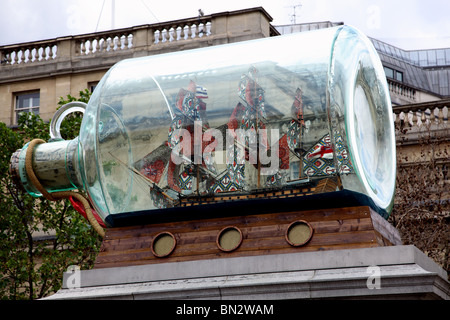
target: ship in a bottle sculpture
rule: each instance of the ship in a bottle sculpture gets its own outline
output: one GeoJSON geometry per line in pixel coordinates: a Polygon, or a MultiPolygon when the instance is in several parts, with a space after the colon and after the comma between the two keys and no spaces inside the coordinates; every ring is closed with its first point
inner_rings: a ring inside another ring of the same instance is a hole
{"type": "MultiPolygon", "coordinates": [[[[99,223],[111,234],[122,227],[139,226],[141,240],[143,226],[147,226],[147,241],[168,243],[159,255],[154,244],[152,250],[154,257],[168,256],[179,248],[179,257],[183,256],[182,245],[195,244],[204,248],[190,246],[188,252],[210,248],[209,254],[218,247],[222,253],[243,250],[253,251],[264,246],[262,239],[273,239],[268,246],[275,252],[283,252],[282,243],[292,247],[312,246],[309,250],[317,250],[352,242],[347,238],[339,240],[339,233],[373,230],[372,234],[361,240],[373,245],[393,244],[392,235],[382,235],[374,226],[388,217],[392,209],[395,188],[396,162],[395,140],[389,91],[382,65],[370,41],[356,29],[348,26],[340,27],[121,61],[111,68],[101,80],[87,105],[70,104],[59,110],[52,121],[52,142],[35,144],[30,152],[28,143],[12,157],[11,170],[19,183],[32,195],[52,194],[77,189],[83,192],[99,223]],[[85,109],[79,137],[71,141],[60,140],[59,125],[66,114],[85,109]],[[260,240],[251,248],[243,244],[254,235],[260,240]],[[30,170],[26,166],[27,151],[32,163],[30,170]],[[333,236],[325,234],[331,230],[337,240],[331,245],[333,236]]],[[[78,201],[71,199],[80,211],[84,210],[78,201]]]]}

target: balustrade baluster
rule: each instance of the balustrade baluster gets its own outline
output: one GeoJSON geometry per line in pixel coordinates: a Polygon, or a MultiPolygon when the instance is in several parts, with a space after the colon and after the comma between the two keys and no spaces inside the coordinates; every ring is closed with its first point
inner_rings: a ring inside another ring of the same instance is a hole
{"type": "Polygon", "coordinates": [[[405,120],[407,116],[405,112],[400,112],[399,115],[399,120],[401,124],[403,122],[404,125],[405,121],[405,120]]]}
{"type": "Polygon", "coordinates": [[[406,125],[406,121],[407,123],[411,128],[413,124],[413,116],[414,116],[412,111],[408,111],[410,112],[405,112],[405,118],[404,120],[406,125]]]}
{"type": "Polygon", "coordinates": [[[176,41],[180,41],[181,39],[181,34],[182,30],[181,26],[178,26],[176,29],[176,41]]]}
{"type": "Polygon", "coordinates": [[[117,50],[118,46],[118,37],[116,36],[112,36],[112,50],[115,51],[117,50]]]}
{"type": "Polygon", "coordinates": [[[42,52],[43,60],[47,60],[47,46],[45,46],[44,45],[43,50],[42,52]]]}
{"type": "Polygon", "coordinates": [[[19,50],[21,51],[20,52],[19,63],[25,63],[25,49],[23,48],[19,50]]]}
{"type": "Polygon", "coordinates": [[[51,56],[51,48],[48,44],[45,49],[46,53],[46,60],[50,60],[51,56]]]}
{"type": "Polygon", "coordinates": [[[122,35],[118,35],[117,37],[118,41],[118,45],[117,50],[124,50],[125,48],[125,43],[124,36],[122,35]]]}
{"type": "Polygon", "coordinates": [[[123,49],[122,48],[123,44],[121,35],[116,35],[114,38],[115,42],[115,46],[114,50],[118,51],[123,49]]]}
{"type": "Polygon", "coordinates": [[[98,41],[98,52],[103,52],[104,50],[104,40],[105,42],[104,38],[99,38],[98,41]]]}
{"type": "Polygon", "coordinates": [[[412,113],[411,126],[417,125],[418,121],[417,112],[410,112],[412,113]]]}
{"type": "Polygon", "coordinates": [[[19,62],[19,50],[18,50],[14,52],[14,64],[18,64],[19,62]]]}
{"type": "Polygon", "coordinates": [[[203,37],[204,33],[204,24],[202,23],[201,22],[198,26],[198,36],[199,38],[203,37]]]}
{"type": "Polygon", "coordinates": [[[186,25],[183,29],[184,36],[184,40],[187,40],[189,38],[189,34],[190,26],[186,25]]]}
{"type": "Polygon", "coordinates": [[[37,47],[33,47],[30,51],[31,55],[31,62],[35,62],[37,59],[37,47]]]}
{"type": "Polygon", "coordinates": [[[31,61],[31,56],[30,49],[28,48],[26,49],[24,49],[23,54],[23,62],[26,63],[30,63],[31,61]]]}
{"type": "Polygon", "coordinates": [[[28,63],[29,61],[29,49],[24,49],[23,52],[23,63],[28,63]]]}
{"type": "Polygon", "coordinates": [[[89,53],[92,54],[96,51],[95,50],[94,44],[95,38],[91,39],[89,39],[89,53]]]}
{"type": "Polygon", "coordinates": [[[394,119],[394,124],[395,128],[400,128],[401,121],[400,117],[400,113],[396,112],[393,113],[394,119]]]}
{"type": "Polygon", "coordinates": [[[196,36],[196,32],[197,28],[196,24],[192,24],[191,27],[191,37],[193,40],[196,36]]]}
{"type": "Polygon", "coordinates": [[[32,61],[34,62],[38,62],[39,60],[39,47],[33,47],[32,52],[32,61]]]}
{"type": "Polygon", "coordinates": [[[157,29],[154,33],[154,35],[155,39],[154,44],[158,44],[160,41],[159,36],[160,38],[160,31],[158,30],[157,29]]]}
{"type": "Polygon", "coordinates": [[[95,53],[98,53],[100,49],[100,43],[99,45],[100,39],[97,38],[93,41],[95,41],[95,45],[94,50],[95,48],[95,53]]]}
{"type": "Polygon", "coordinates": [[[435,109],[434,107],[432,112],[435,124],[439,124],[440,120],[439,118],[440,116],[440,108],[436,107],[435,109]]]}
{"type": "Polygon", "coordinates": [[[123,35],[118,35],[117,38],[117,50],[123,50],[124,48],[124,42],[123,35]]]}
{"type": "Polygon", "coordinates": [[[427,108],[425,115],[426,117],[426,124],[429,125],[430,125],[432,121],[431,120],[433,117],[434,119],[434,110],[432,113],[431,109],[427,108]]]}
{"type": "Polygon", "coordinates": [[[167,41],[172,42],[174,41],[174,28],[172,27],[170,28],[168,34],[169,32],[169,40],[167,41]]]}
{"type": "Polygon", "coordinates": [[[449,110],[448,106],[446,106],[442,108],[443,117],[443,121],[441,122],[446,123],[448,122],[448,116],[449,110]]]}
{"type": "Polygon", "coordinates": [[[52,59],[56,59],[57,57],[58,51],[57,53],[58,49],[58,48],[56,44],[54,44],[51,48],[51,53],[52,53],[51,57],[52,59]]]}

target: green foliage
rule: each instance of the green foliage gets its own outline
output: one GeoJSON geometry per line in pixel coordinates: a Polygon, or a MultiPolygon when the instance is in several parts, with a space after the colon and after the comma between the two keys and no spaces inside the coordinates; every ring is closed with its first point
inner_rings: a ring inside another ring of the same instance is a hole
{"type": "MultiPolygon", "coordinates": [[[[62,274],[70,265],[79,265],[83,270],[92,267],[101,243],[101,239],[87,221],[77,212],[73,208],[68,200],[53,202],[40,198],[34,198],[17,188],[12,182],[9,173],[9,164],[12,153],[21,148],[29,140],[39,138],[47,141],[49,137],[49,124],[44,122],[39,116],[30,113],[22,115],[19,120],[19,127],[17,131],[10,130],[4,123],[0,123],[0,195],[0,299],[35,299],[47,296],[55,292],[61,288],[62,274]]],[[[71,139],[78,135],[81,116],[76,114],[62,122],[61,131],[65,130],[63,137],[71,139]]],[[[59,103],[61,106],[76,99],[70,95],[65,99],[61,98],[59,103]]],[[[87,90],[80,93],[80,100],[88,101],[90,94],[87,90]]]]}

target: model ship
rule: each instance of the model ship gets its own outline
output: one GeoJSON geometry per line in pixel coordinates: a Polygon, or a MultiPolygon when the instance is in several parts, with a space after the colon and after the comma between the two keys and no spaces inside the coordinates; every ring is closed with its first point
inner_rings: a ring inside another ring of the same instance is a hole
{"type": "MultiPolygon", "coordinates": [[[[168,132],[168,139],[160,146],[135,163],[130,170],[141,179],[148,182],[153,205],[158,208],[165,208],[245,199],[300,196],[309,195],[315,192],[335,191],[340,188],[339,181],[334,164],[334,158],[329,135],[325,135],[306,150],[302,141],[306,125],[305,119],[312,121],[314,116],[305,116],[301,87],[296,89],[291,107],[291,118],[287,120],[276,117],[274,122],[278,128],[282,127],[281,137],[271,147],[268,143],[267,127],[272,124],[267,115],[265,108],[265,91],[258,83],[258,70],[252,66],[241,78],[235,89],[240,101],[232,111],[229,121],[215,130],[216,135],[225,141],[217,141],[207,119],[207,89],[191,80],[186,89],[181,88],[173,101],[170,112],[172,119],[168,132]],[[269,153],[275,150],[277,167],[272,169],[273,173],[261,175],[261,169],[266,169],[260,158],[260,153],[269,153]],[[225,150],[227,156],[226,167],[222,170],[215,165],[212,153],[225,150]],[[253,186],[246,179],[246,175],[255,175],[253,186]],[[220,143],[221,150],[217,150],[220,143]],[[326,188],[320,187],[327,184],[326,188]]],[[[352,171],[346,150],[340,150],[340,170],[348,174],[352,171]]],[[[127,165],[118,160],[123,165],[127,165]]]]}

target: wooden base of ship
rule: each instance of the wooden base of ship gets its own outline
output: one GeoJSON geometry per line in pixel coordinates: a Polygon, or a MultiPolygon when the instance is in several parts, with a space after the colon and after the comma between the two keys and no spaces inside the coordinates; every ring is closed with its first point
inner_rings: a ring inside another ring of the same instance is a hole
{"type": "Polygon", "coordinates": [[[250,214],[220,218],[152,224],[108,229],[95,264],[95,269],[199,260],[279,254],[301,252],[378,247],[384,246],[401,245],[400,235],[396,229],[368,206],[353,207],[261,214],[250,214]]]}

